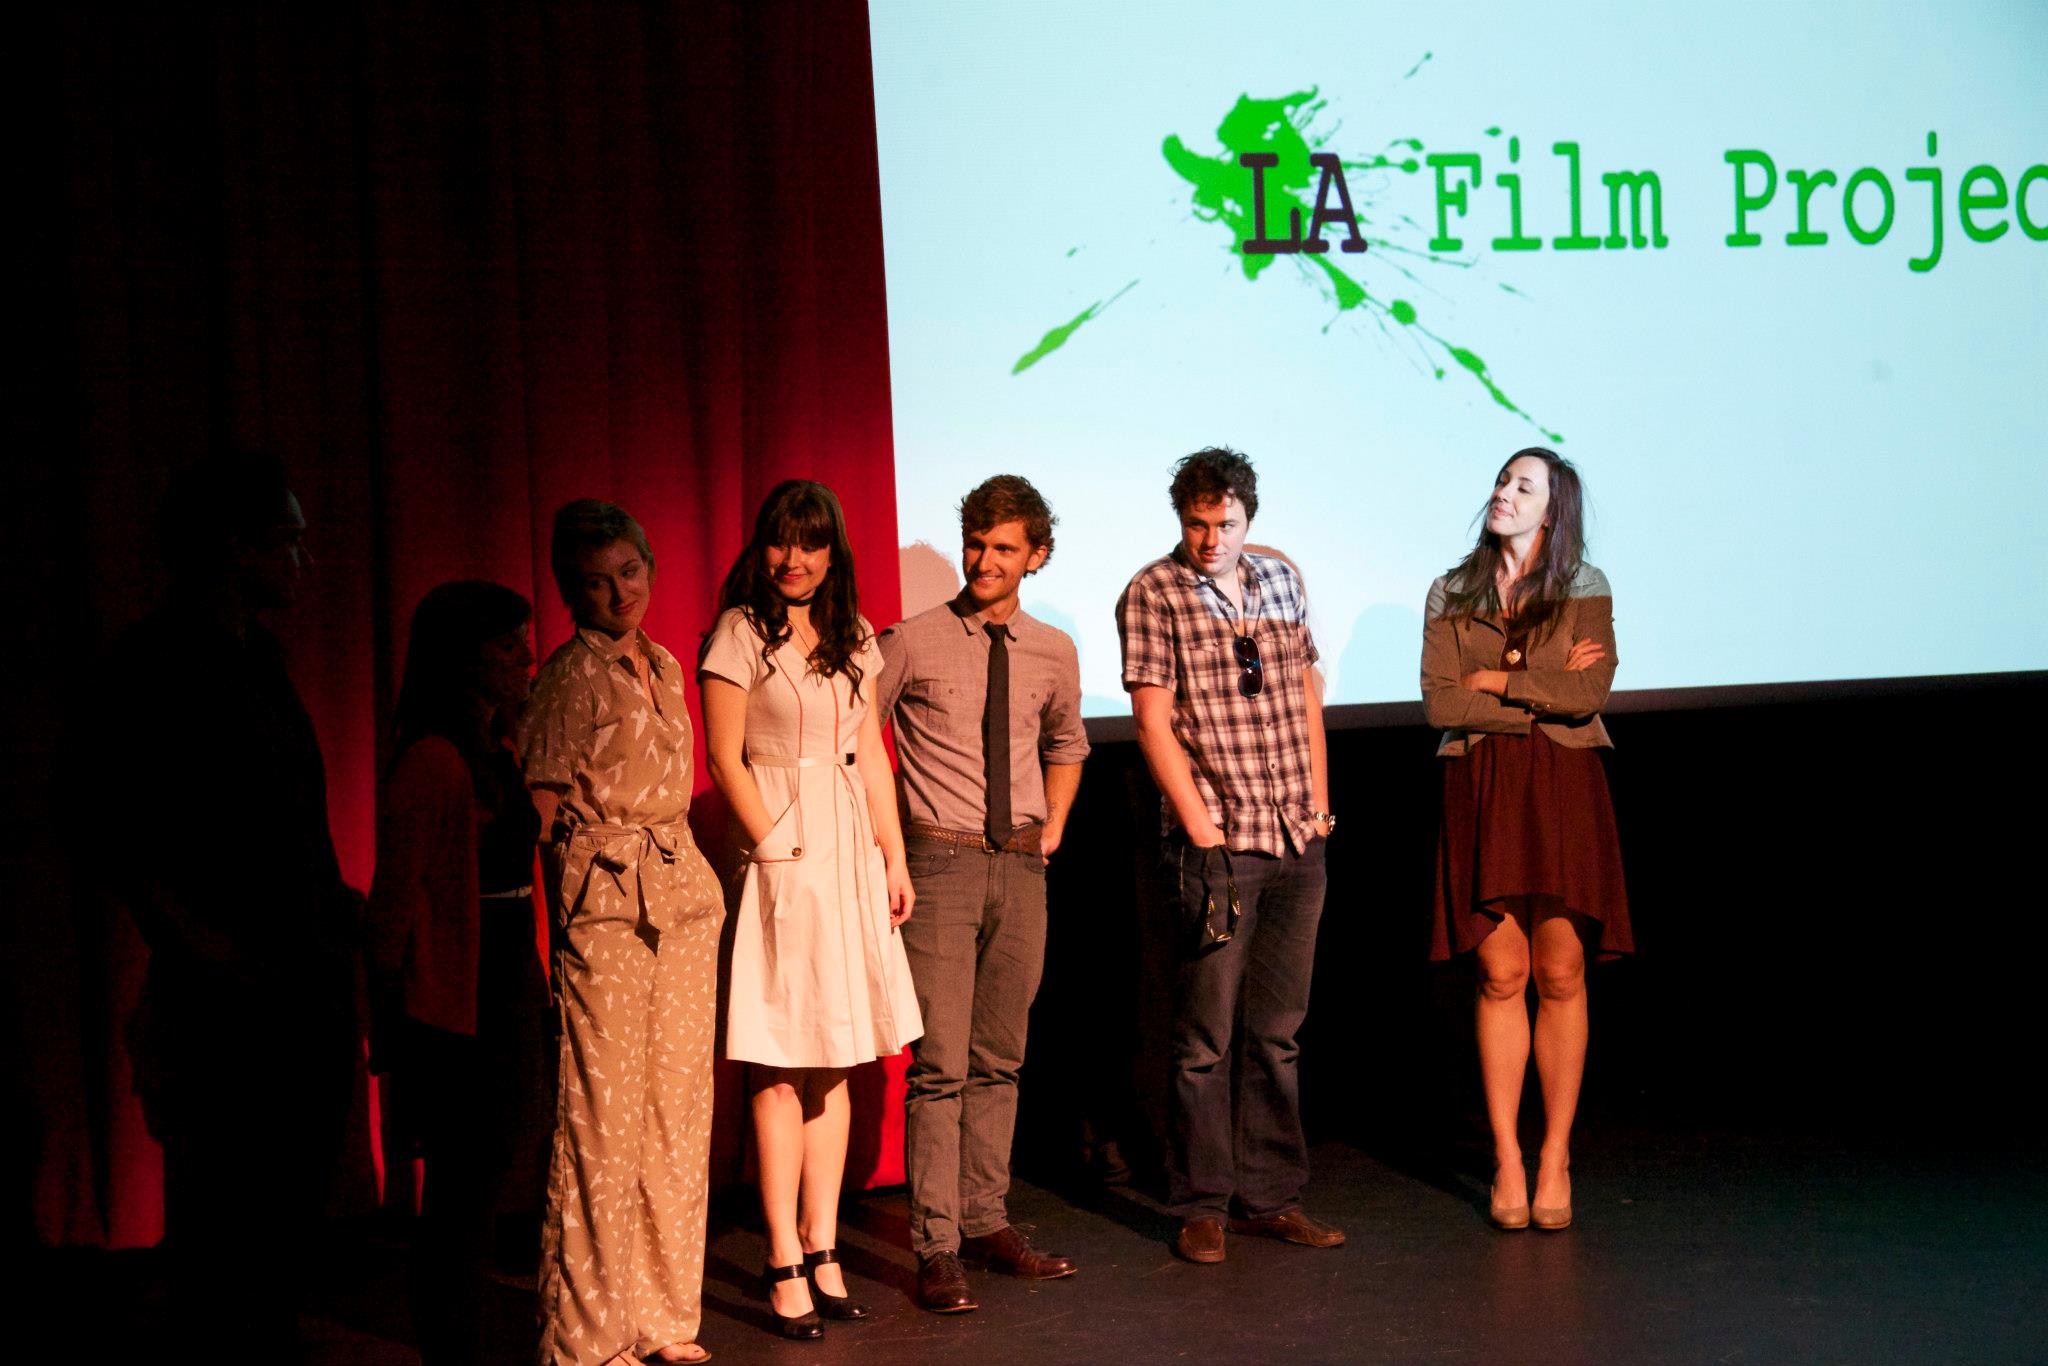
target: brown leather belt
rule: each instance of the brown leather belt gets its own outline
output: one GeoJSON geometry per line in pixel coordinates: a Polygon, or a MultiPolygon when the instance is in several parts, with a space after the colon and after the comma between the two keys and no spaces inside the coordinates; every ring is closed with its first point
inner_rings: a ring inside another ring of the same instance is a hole
{"type": "Polygon", "coordinates": [[[982,832],[961,832],[928,825],[911,824],[904,826],[905,839],[919,839],[956,846],[977,848],[989,852],[1039,853],[1041,847],[1042,823],[1036,822],[1017,828],[1001,846],[991,844],[982,832]]]}

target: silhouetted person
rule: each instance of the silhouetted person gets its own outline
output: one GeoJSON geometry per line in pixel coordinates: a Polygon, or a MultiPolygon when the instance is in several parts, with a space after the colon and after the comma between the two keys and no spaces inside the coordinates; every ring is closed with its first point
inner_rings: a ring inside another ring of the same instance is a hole
{"type": "Polygon", "coordinates": [[[349,1105],[355,1045],[352,947],[359,900],[341,881],[327,818],[323,762],[312,724],[287,674],[282,649],[257,616],[292,607],[312,562],[304,543],[306,523],[277,460],[259,456],[215,457],[181,474],[165,502],[161,531],[170,580],[164,604],[118,639],[104,670],[105,791],[127,813],[112,872],[152,951],[144,998],[132,1035],[148,1126],[164,1148],[166,1236],[177,1312],[193,1336],[179,1346],[213,1361],[292,1358],[306,1249],[329,1186],[349,1105]]]}
{"type": "Polygon", "coordinates": [[[519,593],[494,583],[467,581],[440,584],[423,598],[412,619],[394,729],[395,751],[379,810],[377,871],[369,906],[373,1069],[392,1073],[390,1129],[417,1143],[426,1166],[409,1288],[415,1327],[425,1366],[473,1366],[482,1361],[482,1285],[497,1214],[504,1208],[537,1211],[543,1195],[537,1151],[551,1122],[543,1048],[550,997],[537,943],[532,894],[539,821],[510,741],[529,690],[534,658],[529,642],[530,604],[519,593]]]}

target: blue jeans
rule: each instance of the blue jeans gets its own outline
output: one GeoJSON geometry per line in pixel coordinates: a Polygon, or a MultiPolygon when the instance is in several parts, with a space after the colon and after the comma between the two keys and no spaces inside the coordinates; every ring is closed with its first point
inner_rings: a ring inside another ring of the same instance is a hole
{"type": "MultiPolygon", "coordinates": [[[[1174,837],[1164,845],[1166,895],[1175,921],[1171,932],[1177,958],[1173,974],[1167,1169],[1169,1210],[1183,1218],[1228,1216],[1264,1217],[1298,1207],[1309,1172],[1299,1106],[1296,1034],[1306,1015],[1316,940],[1326,884],[1324,840],[1315,838],[1302,853],[1280,856],[1234,851],[1230,857],[1242,916],[1232,939],[1201,950],[1190,927],[1201,914],[1205,893],[1202,852],[1174,837]]],[[[1224,897],[1219,870],[1211,881],[1220,914],[1224,897]]]]}

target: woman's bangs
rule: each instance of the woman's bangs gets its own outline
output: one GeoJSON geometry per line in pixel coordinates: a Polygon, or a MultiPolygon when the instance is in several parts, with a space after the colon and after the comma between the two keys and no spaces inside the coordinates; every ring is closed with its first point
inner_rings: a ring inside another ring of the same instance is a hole
{"type": "Polygon", "coordinates": [[[775,520],[768,545],[796,545],[809,552],[828,548],[834,543],[834,528],[830,510],[815,500],[805,499],[783,510],[775,520]]]}

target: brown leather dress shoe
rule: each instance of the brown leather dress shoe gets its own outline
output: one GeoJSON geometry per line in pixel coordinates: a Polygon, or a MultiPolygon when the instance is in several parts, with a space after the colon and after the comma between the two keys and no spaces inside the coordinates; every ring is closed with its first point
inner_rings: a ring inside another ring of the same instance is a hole
{"type": "Polygon", "coordinates": [[[978,1309],[978,1302],[973,1298],[960,1258],[952,1251],[943,1251],[921,1258],[918,1275],[917,1294],[920,1307],[935,1313],[959,1313],[978,1309]]]}
{"type": "Polygon", "coordinates": [[[1023,1278],[1037,1280],[1057,1279],[1072,1275],[1077,1271],[1077,1264],[1066,1256],[1043,1252],[1033,1247],[1025,1236],[1012,1227],[1006,1226],[991,1234],[965,1237],[961,1251],[964,1259],[985,1262],[992,1269],[1023,1278]]]}
{"type": "Polygon", "coordinates": [[[1274,1238],[1309,1247],[1328,1248],[1343,1245],[1346,1236],[1341,1230],[1321,1223],[1297,1208],[1277,1214],[1256,1218],[1230,1218],[1230,1231],[1242,1234],[1274,1238]]]}
{"type": "Polygon", "coordinates": [[[1175,1244],[1175,1253],[1188,1261],[1200,1264],[1220,1263],[1226,1258],[1223,1222],[1213,1216],[1183,1219],[1175,1244]]]}

